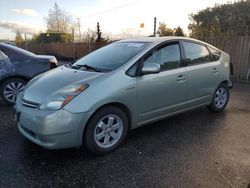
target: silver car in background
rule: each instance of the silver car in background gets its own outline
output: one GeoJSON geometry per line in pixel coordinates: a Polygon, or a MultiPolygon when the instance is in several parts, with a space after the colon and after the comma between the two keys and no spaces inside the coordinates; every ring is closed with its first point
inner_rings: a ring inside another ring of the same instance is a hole
{"type": "Polygon", "coordinates": [[[47,72],[36,77],[29,82],[24,92],[19,95],[16,104],[16,117],[19,131],[29,140],[47,149],[54,149],[76,147],[80,146],[84,143],[91,151],[97,154],[105,154],[112,151],[119,146],[124,139],[128,130],[186,111],[206,105],[211,112],[221,112],[227,105],[229,97],[230,56],[224,52],[206,43],[193,39],[181,37],[163,37],[161,38],[147,38],[122,40],[108,45],[82,58],[73,64],[62,66],[47,72]]]}

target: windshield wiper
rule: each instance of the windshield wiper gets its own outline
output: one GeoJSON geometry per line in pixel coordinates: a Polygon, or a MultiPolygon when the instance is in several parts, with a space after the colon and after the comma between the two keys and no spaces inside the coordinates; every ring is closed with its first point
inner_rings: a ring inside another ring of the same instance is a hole
{"type": "Polygon", "coordinates": [[[86,69],[90,69],[95,71],[96,72],[101,72],[103,71],[97,68],[86,64],[82,65],[76,64],[74,64],[70,67],[75,68],[80,68],[85,67],[86,69]]]}

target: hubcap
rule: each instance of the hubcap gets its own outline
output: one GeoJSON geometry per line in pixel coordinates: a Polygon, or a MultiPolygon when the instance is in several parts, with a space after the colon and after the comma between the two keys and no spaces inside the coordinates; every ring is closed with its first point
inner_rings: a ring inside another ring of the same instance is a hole
{"type": "Polygon", "coordinates": [[[14,103],[15,103],[16,99],[16,97],[25,87],[26,86],[22,83],[17,81],[13,81],[11,82],[7,85],[6,86],[4,89],[4,96],[9,102],[14,103]]]}
{"type": "Polygon", "coordinates": [[[228,96],[227,90],[224,88],[221,88],[217,89],[217,90],[214,97],[214,103],[217,108],[221,108],[226,104],[228,96]]]}
{"type": "Polygon", "coordinates": [[[120,117],[116,115],[110,114],[104,117],[98,122],[94,131],[94,138],[97,145],[102,148],[107,148],[111,147],[117,143],[120,139],[122,135],[123,129],[123,123],[120,117]]]}

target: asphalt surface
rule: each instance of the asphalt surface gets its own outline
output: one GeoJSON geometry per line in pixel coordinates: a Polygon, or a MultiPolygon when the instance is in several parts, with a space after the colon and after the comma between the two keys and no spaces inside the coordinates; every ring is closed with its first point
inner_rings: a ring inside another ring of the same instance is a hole
{"type": "Polygon", "coordinates": [[[14,112],[11,108],[1,103],[0,106],[0,187],[105,187],[109,188],[114,187],[183,187],[187,188],[204,187],[250,187],[249,183],[250,177],[250,85],[242,84],[237,84],[231,91],[231,98],[228,106],[223,113],[217,114],[210,113],[205,107],[172,117],[147,126],[142,127],[130,132],[124,143],[121,147],[112,153],[105,156],[96,156],[87,151],[84,147],[77,149],[58,150],[54,151],[43,149],[25,139],[20,135],[14,122],[13,123],[14,112]]]}

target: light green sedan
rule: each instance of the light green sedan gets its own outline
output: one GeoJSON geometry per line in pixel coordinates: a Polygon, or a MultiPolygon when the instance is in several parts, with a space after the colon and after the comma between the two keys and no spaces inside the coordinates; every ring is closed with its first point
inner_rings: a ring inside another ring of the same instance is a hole
{"type": "Polygon", "coordinates": [[[161,37],[159,38],[151,38],[131,39],[118,41],[97,50],[74,63],[62,66],[38,76],[31,80],[24,91],[19,94],[16,103],[16,119],[20,133],[31,141],[47,149],[53,149],[79,147],[84,143],[91,151],[97,154],[105,154],[114,150],[121,144],[129,130],[157,121],[164,118],[202,106],[207,106],[211,112],[221,112],[226,106],[229,100],[230,66],[230,58],[228,54],[206,43],[193,39],[181,37],[161,37]]]}

